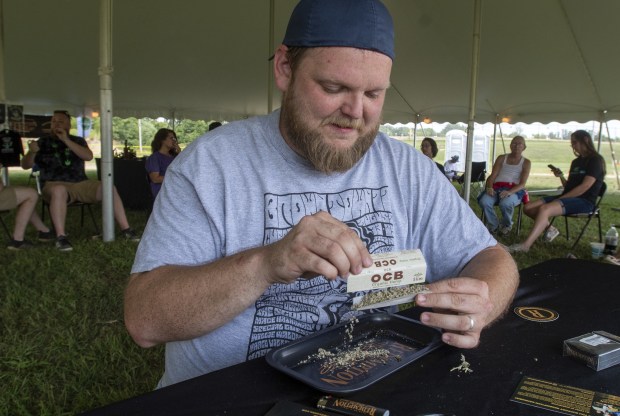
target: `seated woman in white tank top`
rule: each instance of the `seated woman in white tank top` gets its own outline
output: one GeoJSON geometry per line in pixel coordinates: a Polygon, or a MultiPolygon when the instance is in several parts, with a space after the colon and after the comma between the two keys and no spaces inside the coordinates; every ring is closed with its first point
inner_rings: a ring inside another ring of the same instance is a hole
{"type": "Polygon", "coordinates": [[[478,197],[478,203],[484,212],[488,229],[493,233],[498,232],[504,236],[512,230],[514,208],[522,202],[527,202],[527,194],[525,186],[530,173],[531,165],[530,160],[522,156],[522,152],[527,148],[523,136],[515,136],[512,140],[510,146],[511,152],[500,156],[494,162],[491,174],[487,177],[485,189],[478,197]],[[495,214],[494,205],[498,205],[501,213],[501,219],[495,214]]]}

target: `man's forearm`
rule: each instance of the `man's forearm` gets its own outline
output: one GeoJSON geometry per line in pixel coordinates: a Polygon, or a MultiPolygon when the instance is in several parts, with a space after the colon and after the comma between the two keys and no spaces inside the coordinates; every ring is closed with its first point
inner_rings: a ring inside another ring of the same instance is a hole
{"type": "Polygon", "coordinates": [[[148,272],[132,275],[125,292],[125,323],[131,335],[140,346],[147,347],[170,341],[196,338],[210,332],[230,321],[252,304],[269,286],[261,271],[259,249],[253,249],[200,266],[163,266],[148,272]]]}
{"type": "Polygon", "coordinates": [[[89,161],[93,159],[93,153],[89,148],[76,143],[68,139],[64,141],[64,142],[67,147],[81,159],[85,161],[89,161]]]}
{"type": "Polygon", "coordinates": [[[34,164],[34,160],[36,153],[30,151],[22,158],[21,165],[23,169],[30,169],[32,168],[34,164]]]}
{"type": "Polygon", "coordinates": [[[487,282],[489,289],[489,295],[493,305],[493,309],[489,315],[489,319],[487,325],[501,317],[511,303],[519,283],[519,274],[517,266],[512,257],[505,250],[498,246],[495,246],[484,250],[475,256],[462,271],[461,275],[476,278],[487,282]]]}

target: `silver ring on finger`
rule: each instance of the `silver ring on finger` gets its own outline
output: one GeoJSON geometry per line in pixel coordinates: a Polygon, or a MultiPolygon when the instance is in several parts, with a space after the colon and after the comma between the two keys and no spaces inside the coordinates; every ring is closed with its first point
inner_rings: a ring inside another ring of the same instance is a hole
{"type": "Polygon", "coordinates": [[[475,326],[475,322],[473,318],[469,315],[467,315],[467,317],[469,320],[469,329],[468,327],[467,331],[471,331],[473,330],[475,326]]]}

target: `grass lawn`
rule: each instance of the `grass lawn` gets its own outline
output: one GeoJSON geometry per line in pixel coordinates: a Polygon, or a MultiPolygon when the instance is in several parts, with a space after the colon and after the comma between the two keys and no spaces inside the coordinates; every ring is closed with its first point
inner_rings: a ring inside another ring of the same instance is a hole
{"type": "MultiPolygon", "coordinates": [[[[123,325],[122,299],[123,289],[133,261],[136,244],[122,240],[106,243],[91,239],[92,229],[87,221],[82,229],[79,225],[79,209],[71,208],[68,215],[68,227],[74,247],[73,253],[59,253],[50,245],[42,245],[28,252],[16,252],[0,249],[0,318],[2,333],[0,340],[0,414],[25,415],[69,415],[131,397],[152,390],[163,371],[163,347],[142,350],[131,341],[123,325]]],[[[546,164],[551,163],[566,170],[572,155],[567,142],[528,141],[526,155],[533,160],[534,166],[529,188],[543,189],[558,186],[559,180],[549,175],[546,164]]],[[[561,235],[551,244],[537,243],[528,254],[518,254],[515,258],[521,269],[547,259],[565,257],[572,242],[561,235]]],[[[620,212],[610,209],[620,206],[620,193],[614,177],[608,176],[609,191],[602,204],[603,234],[612,222],[620,225],[620,212]]],[[[580,258],[589,258],[588,242],[597,239],[597,223],[593,222],[574,253],[580,258]]],[[[146,213],[139,211],[129,211],[128,216],[133,227],[142,231],[146,221],[146,213]]],[[[28,172],[12,169],[10,183],[26,185],[28,181],[28,172]]],[[[531,229],[531,220],[524,217],[521,239],[531,229]]],[[[515,235],[510,235],[502,241],[506,245],[518,241],[515,235]]],[[[14,216],[10,214],[3,216],[11,227],[14,216]]],[[[35,233],[29,228],[27,237],[34,240],[35,233]]],[[[613,175],[613,169],[609,163],[608,174],[613,175]]],[[[100,216],[100,207],[96,207],[96,214],[100,216]]],[[[603,152],[608,163],[612,160],[603,152]]]]}

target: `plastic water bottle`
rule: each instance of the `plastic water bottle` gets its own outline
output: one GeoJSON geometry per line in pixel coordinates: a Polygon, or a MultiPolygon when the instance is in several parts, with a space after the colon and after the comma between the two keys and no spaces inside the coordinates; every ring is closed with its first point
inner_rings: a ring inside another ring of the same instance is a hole
{"type": "Polygon", "coordinates": [[[608,254],[612,255],[616,253],[618,242],[618,232],[613,223],[610,228],[605,235],[605,241],[604,254],[608,254]]]}

